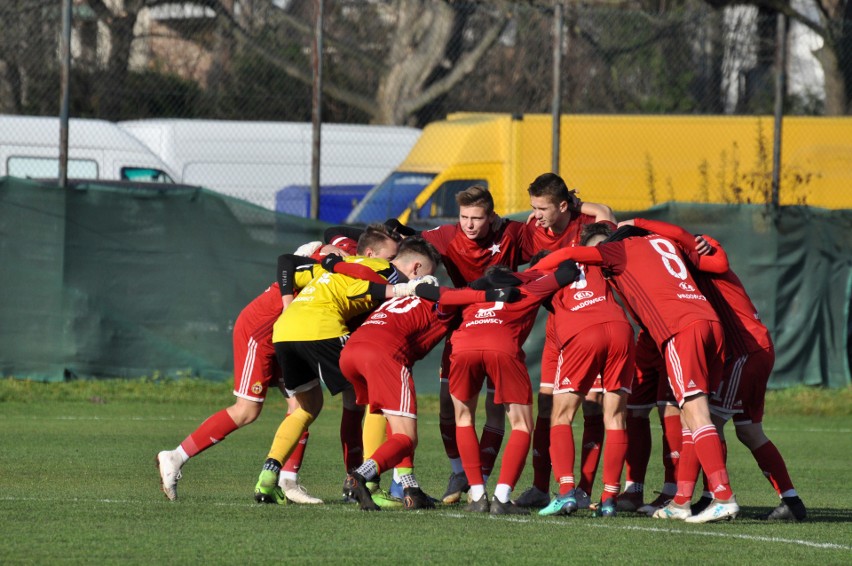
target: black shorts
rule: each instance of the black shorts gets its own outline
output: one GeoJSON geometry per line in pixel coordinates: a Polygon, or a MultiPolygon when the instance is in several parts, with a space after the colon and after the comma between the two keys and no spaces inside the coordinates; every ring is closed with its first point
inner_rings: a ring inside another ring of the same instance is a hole
{"type": "Polygon", "coordinates": [[[274,344],[276,356],[284,376],[284,384],[289,394],[308,390],[318,385],[321,380],[333,396],[352,386],[340,372],[339,363],[340,355],[349,335],[339,337],[312,341],[298,341],[278,342],[274,344]]]}

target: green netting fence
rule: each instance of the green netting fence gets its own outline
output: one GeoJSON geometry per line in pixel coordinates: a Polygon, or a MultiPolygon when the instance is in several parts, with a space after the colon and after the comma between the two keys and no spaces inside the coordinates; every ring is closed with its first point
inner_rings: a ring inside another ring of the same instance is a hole
{"type": "MultiPolygon", "coordinates": [[[[198,376],[213,380],[231,380],[233,369],[231,330],[240,310],[274,280],[277,255],[292,251],[306,241],[320,239],[326,224],[276,213],[199,188],[183,186],[149,188],[138,185],[77,184],[69,189],[8,177],[0,179],[0,375],[43,381],[75,379],[198,376]]],[[[775,212],[759,205],[697,205],[669,203],[646,211],[617,213],[620,219],[636,216],[665,220],[715,237],[723,244],[776,341],[777,361],[770,385],[777,388],[801,384],[840,387],[849,385],[850,301],[852,287],[852,210],[833,211],[804,207],[785,207],[775,212]]],[[[440,347],[414,368],[419,391],[436,392],[440,347]]],[[[537,383],[545,317],[541,315],[526,347],[531,375],[537,383]]]]}

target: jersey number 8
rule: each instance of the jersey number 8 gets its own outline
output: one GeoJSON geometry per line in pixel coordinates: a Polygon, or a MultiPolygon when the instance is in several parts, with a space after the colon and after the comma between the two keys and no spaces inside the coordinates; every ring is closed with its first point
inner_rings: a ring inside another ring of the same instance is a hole
{"type": "Polygon", "coordinates": [[[674,277],[683,280],[687,279],[688,272],[686,267],[673,244],[669,241],[664,239],[651,239],[649,241],[652,246],[660,255],[664,265],[668,272],[674,277]]]}

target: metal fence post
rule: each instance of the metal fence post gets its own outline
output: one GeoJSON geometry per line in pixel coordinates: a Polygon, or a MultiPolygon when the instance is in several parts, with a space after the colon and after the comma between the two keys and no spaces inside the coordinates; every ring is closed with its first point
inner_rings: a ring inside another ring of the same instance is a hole
{"type": "Polygon", "coordinates": [[[780,194],[779,190],[781,166],[782,127],[786,86],[787,42],[787,16],[781,13],[777,14],[777,27],[775,61],[775,84],[774,117],[773,165],[771,191],[771,204],[776,210],[780,202],[780,194]]]}
{"type": "Polygon", "coordinates": [[[561,77],[564,9],[563,0],[555,0],[554,10],[553,69],[552,114],[552,163],[551,168],[553,173],[559,174],[560,166],[561,109],[561,77]]]}
{"type": "Polygon", "coordinates": [[[311,219],[318,219],[320,211],[320,173],[322,105],[322,57],[323,0],[315,0],[315,31],[313,40],[312,59],[313,75],[312,88],[313,92],[312,111],[312,137],[311,182],[310,195],[311,193],[310,215],[311,219]]]}
{"type": "Polygon", "coordinates": [[[63,189],[68,187],[68,150],[69,132],[70,86],[71,40],[72,0],[63,0],[62,13],[62,34],[60,47],[61,57],[60,88],[60,129],[59,152],[59,184],[63,189]]]}

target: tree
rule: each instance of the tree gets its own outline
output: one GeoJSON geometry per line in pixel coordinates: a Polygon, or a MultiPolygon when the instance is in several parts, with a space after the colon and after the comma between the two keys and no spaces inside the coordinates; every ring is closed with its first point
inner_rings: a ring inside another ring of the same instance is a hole
{"type": "MultiPolygon", "coordinates": [[[[326,28],[351,35],[324,34],[324,67],[327,71],[323,79],[324,95],[358,109],[378,124],[413,124],[417,112],[448,92],[474,70],[478,62],[498,38],[509,18],[510,2],[499,0],[478,11],[482,18],[470,19],[471,3],[458,0],[394,0],[390,2],[356,3],[338,2],[331,6],[326,21],[326,28]],[[464,45],[461,51],[448,55],[448,50],[464,45]]],[[[234,3],[221,0],[195,0],[213,11],[221,25],[242,45],[297,80],[310,84],[311,73],[307,55],[299,59],[281,56],[282,34],[291,42],[309,45],[313,27],[311,5],[306,2],[277,3],[270,0],[257,0],[253,3],[255,18],[237,19],[234,3]]]]}
{"type": "Polygon", "coordinates": [[[10,0],[0,5],[0,24],[4,31],[0,38],[0,112],[18,114],[41,114],[59,107],[58,85],[59,70],[57,57],[59,34],[55,33],[61,26],[59,4],[52,0],[10,0]],[[52,41],[44,41],[44,37],[50,37],[52,41]]]}
{"type": "Polygon", "coordinates": [[[823,47],[816,54],[822,66],[825,77],[825,114],[830,115],[843,115],[852,112],[852,48],[852,4],[847,0],[812,0],[819,15],[817,19],[813,19],[809,15],[793,6],[791,0],[704,0],[710,5],[716,7],[725,7],[737,5],[751,5],[786,15],[791,19],[799,22],[818,34],[824,41],[823,47]]]}

